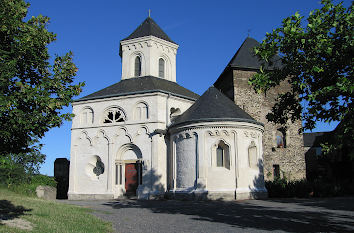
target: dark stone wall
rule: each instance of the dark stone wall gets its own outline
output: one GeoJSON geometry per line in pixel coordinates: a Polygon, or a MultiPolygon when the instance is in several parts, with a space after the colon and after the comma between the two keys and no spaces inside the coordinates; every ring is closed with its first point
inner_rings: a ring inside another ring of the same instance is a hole
{"type": "MultiPolygon", "coordinates": [[[[248,83],[249,78],[257,72],[252,70],[244,70],[236,69],[232,70],[233,78],[234,98],[234,102],[243,109],[255,119],[258,121],[263,123],[265,127],[265,131],[263,135],[264,174],[266,180],[273,180],[273,165],[277,164],[280,168],[280,173],[281,177],[285,176],[288,180],[295,180],[305,178],[306,174],[305,156],[303,144],[303,135],[298,133],[301,126],[301,121],[288,124],[288,129],[286,133],[286,148],[277,148],[276,137],[280,132],[276,130],[282,126],[276,125],[267,121],[266,116],[270,111],[274,103],[278,93],[285,91],[289,86],[285,85],[284,83],[274,89],[269,91],[266,96],[263,94],[257,94],[248,83]]],[[[225,89],[226,83],[221,82],[225,77],[220,77],[214,85],[224,93],[228,89],[225,89]]],[[[225,81],[230,78],[225,78],[225,81]]]]}

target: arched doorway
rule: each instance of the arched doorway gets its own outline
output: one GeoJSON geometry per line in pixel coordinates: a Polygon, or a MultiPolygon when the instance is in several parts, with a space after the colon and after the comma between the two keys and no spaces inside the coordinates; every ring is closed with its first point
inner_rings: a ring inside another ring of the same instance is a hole
{"type": "Polygon", "coordinates": [[[118,196],[126,195],[129,196],[135,196],[138,186],[142,184],[142,155],[140,149],[135,145],[130,143],[122,146],[118,151],[117,157],[115,165],[115,179],[116,189],[118,196]]]}

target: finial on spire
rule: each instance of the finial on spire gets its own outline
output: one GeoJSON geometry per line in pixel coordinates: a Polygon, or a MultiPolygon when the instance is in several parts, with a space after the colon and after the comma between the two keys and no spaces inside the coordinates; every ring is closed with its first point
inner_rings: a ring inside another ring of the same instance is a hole
{"type": "Polygon", "coordinates": [[[148,17],[150,17],[151,13],[151,9],[149,9],[148,12],[148,17]]]}
{"type": "Polygon", "coordinates": [[[247,37],[251,36],[250,35],[251,29],[248,29],[248,32],[247,37]]]}

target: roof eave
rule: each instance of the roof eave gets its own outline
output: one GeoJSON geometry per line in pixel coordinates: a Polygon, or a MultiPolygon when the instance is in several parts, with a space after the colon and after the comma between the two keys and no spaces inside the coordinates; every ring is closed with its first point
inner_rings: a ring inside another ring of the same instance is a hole
{"type": "Polygon", "coordinates": [[[264,124],[255,120],[242,118],[205,118],[201,119],[192,119],[178,123],[173,123],[168,127],[171,128],[172,128],[184,126],[195,123],[208,122],[243,122],[255,124],[264,127],[264,124]]]}
{"type": "Polygon", "coordinates": [[[169,94],[178,97],[194,101],[198,99],[199,98],[194,98],[178,94],[171,92],[166,91],[159,89],[155,89],[157,90],[153,90],[139,91],[133,92],[121,93],[109,95],[99,96],[87,98],[84,97],[73,101],[74,103],[86,101],[91,100],[103,99],[108,98],[124,96],[141,94],[154,93],[158,92],[160,93],[169,94]]]}

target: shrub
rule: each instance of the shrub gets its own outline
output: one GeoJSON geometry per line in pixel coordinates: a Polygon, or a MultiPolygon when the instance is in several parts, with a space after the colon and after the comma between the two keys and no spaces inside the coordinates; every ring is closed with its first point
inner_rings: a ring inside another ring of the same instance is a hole
{"type": "Polygon", "coordinates": [[[288,181],[287,180],[283,178],[284,179],[277,179],[273,181],[266,181],[265,183],[266,189],[267,187],[269,197],[298,197],[302,198],[305,197],[309,197],[312,190],[311,184],[306,180],[288,181]]]}
{"type": "Polygon", "coordinates": [[[331,197],[343,195],[354,195],[354,184],[348,181],[342,182],[336,182],[323,179],[319,179],[312,181],[305,180],[289,181],[283,178],[284,179],[277,179],[273,181],[266,181],[265,183],[266,189],[267,187],[269,197],[287,198],[292,197],[304,198],[312,196],[313,197],[331,197]]]}
{"type": "Polygon", "coordinates": [[[56,187],[56,182],[54,178],[55,177],[51,177],[44,175],[39,175],[33,175],[35,176],[31,177],[30,182],[27,182],[15,184],[10,186],[9,189],[17,193],[29,196],[36,196],[36,191],[35,193],[36,188],[40,185],[51,186],[56,187]]]}
{"type": "Polygon", "coordinates": [[[40,175],[35,175],[31,178],[31,182],[32,184],[45,185],[49,186],[56,187],[57,183],[55,180],[55,178],[53,177],[48,176],[39,174],[40,175]]]}

